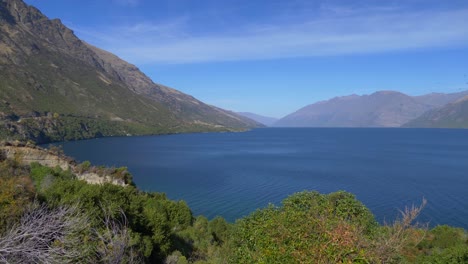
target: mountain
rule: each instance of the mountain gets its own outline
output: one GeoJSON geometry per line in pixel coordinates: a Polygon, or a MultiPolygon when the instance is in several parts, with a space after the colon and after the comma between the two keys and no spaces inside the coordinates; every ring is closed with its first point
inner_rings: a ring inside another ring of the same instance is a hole
{"type": "Polygon", "coordinates": [[[451,94],[442,94],[436,93],[420,96],[411,96],[395,91],[380,91],[369,95],[354,95],[339,97],[309,105],[279,120],[273,126],[296,127],[398,127],[420,116],[427,111],[439,107],[468,94],[468,91],[451,94]]]}
{"type": "Polygon", "coordinates": [[[413,98],[417,101],[424,104],[429,105],[434,108],[440,107],[464,97],[464,96],[468,95],[468,91],[462,91],[462,92],[446,94],[442,93],[432,93],[424,95],[418,96],[414,96],[413,98]]]}
{"type": "Polygon", "coordinates": [[[275,122],[279,120],[278,118],[264,116],[253,113],[247,112],[237,112],[237,114],[248,118],[256,121],[264,125],[268,126],[272,126],[275,122]]]}
{"type": "Polygon", "coordinates": [[[468,128],[468,95],[459,99],[440,108],[433,109],[425,113],[419,117],[403,125],[405,127],[443,128],[468,128]]]}
{"type": "Polygon", "coordinates": [[[30,139],[37,142],[43,142],[117,135],[171,133],[205,131],[238,131],[260,126],[257,122],[227,111],[206,104],[190,96],[168,87],[154,83],[135,66],[128,63],[110,53],[92,46],[78,39],[71,30],[66,27],[57,19],[50,20],[34,7],[26,4],[20,0],[0,0],[0,137],[30,139]]]}

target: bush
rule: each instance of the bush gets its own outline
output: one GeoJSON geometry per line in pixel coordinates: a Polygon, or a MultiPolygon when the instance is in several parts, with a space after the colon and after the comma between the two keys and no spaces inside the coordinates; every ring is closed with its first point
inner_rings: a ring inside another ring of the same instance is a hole
{"type": "Polygon", "coordinates": [[[468,263],[468,234],[464,229],[441,225],[443,226],[438,226],[429,231],[424,239],[417,247],[419,252],[415,262],[422,263],[468,263]]]}
{"type": "Polygon", "coordinates": [[[8,178],[0,177],[0,234],[8,226],[12,225],[14,223],[20,218],[23,213],[26,206],[31,203],[34,197],[35,191],[32,183],[29,177],[14,177],[8,178]]]}
{"type": "Polygon", "coordinates": [[[314,192],[301,192],[284,199],[282,207],[271,206],[257,211],[251,215],[237,222],[234,231],[234,247],[231,261],[237,263],[302,263],[306,262],[329,263],[349,262],[373,259],[367,255],[366,250],[369,236],[376,230],[377,224],[369,210],[352,195],[345,192],[339,192],[325,195],[314,192]]]}

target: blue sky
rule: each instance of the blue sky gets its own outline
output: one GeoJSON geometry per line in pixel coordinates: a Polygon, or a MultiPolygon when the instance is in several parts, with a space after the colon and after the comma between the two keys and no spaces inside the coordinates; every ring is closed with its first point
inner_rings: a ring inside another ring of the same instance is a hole
{"type": "Polygon", "coordinates": [[[83,40],[107,50],[136,65],[153,80],[192,95],[207,103],[235,111],[247,111],[274,117],[281,117],[311,103],[337,96],[353,94],[368,94],[380,90],[395,90],[414,95],[436,92],[456,92],[468,89],[468,0],[309,0],[258,0],[25,0],[29,4],[34,5],[50,18],[59,18],[83,40]]]}

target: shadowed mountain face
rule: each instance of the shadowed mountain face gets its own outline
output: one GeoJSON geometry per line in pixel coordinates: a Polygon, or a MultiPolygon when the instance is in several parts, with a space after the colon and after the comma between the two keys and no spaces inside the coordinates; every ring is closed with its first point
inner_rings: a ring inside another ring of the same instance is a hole
{"type": "Polygon", "coordinates": [[[279,120],[278,118],[269,117],[260,115],[254,113],[246,112],[238,112],[237,114],[248,118],[256,121],[267,126],[272,126],[275,122],[279,120]]]}
{"type": "Polygon", "coordinates": [[[404,125],[404,127],[415,127],[438,128],[468,128],[468,96],[465,96],[457,100],[442,107],[431,110],[425,113],[419,117],[411,121],[404,125]]]}
{"type": "Polygon", "coordinates": [[[34,140],[38,142],[116,135],[170,133],[197,131],[220,131],[241,130],[259,126],[260,124],[235,114],[203,103],[190,96],[170,88],[154,83],[136,67],[120,59],[114,55],[85,43],[77,38],[72,31],[63,25],[58,19],[50,20],[34,7],[27,5],[20,0],[0,0],[0,117],[2,121],[0,128],[2,137],[17,137],[34,140]]]}
{"type": "Polygon", "coordinates": [[[305,107],[279,120],[274,126],[283,127],[398,127],[420,116],[427,111],[446,104],[467,94],[467,92],[452,94],[432,94],[421,96],[412,97],[395,91],[381,91],[368,95],[359,96],[355,95],[334,98],[329,100],[316,103],[305,107]]]}

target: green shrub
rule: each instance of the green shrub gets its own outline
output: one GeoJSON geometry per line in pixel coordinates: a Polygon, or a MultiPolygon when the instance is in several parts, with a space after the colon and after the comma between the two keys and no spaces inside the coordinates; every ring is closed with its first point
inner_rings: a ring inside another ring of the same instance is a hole
{"type": "Polygon", "coordinates": [[[271,206],[255,212],[251,215],[237,222],[234,231],[234,246],[231,261],[237,263],[308,263],[312,262],[323,263],[354,262],[371,258],[366,255],[367,235],[373,232],[377,225],[370,211],[351,194],[343,192],[339,192],[326,195],[315,192],[301,192],[284,199],[282,207],[271,206]]]}

